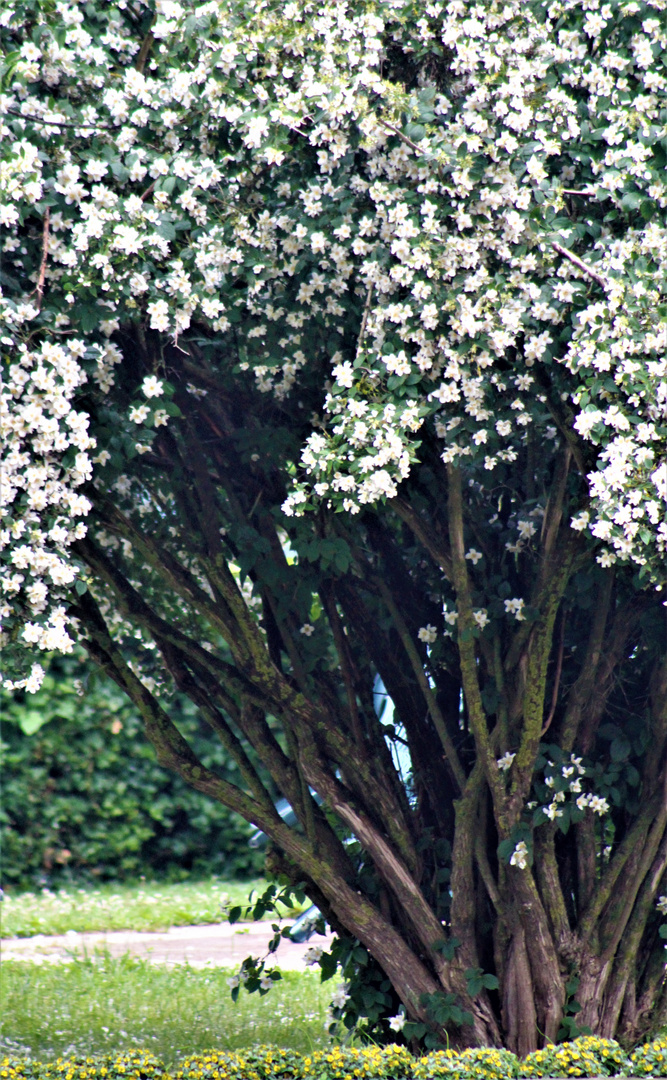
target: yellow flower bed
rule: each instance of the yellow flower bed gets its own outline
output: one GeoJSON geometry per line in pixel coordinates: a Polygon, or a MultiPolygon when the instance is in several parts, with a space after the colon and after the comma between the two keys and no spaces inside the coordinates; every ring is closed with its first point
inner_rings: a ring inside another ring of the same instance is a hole
{"type": "Polygon", "coordinates": [[[636,1049],[630,1056],[630,1062],[629,1073],[633,1076],[667,1076],[667,1036],[663,1035],[636,1049]]]}
{"type": "Polygon", "coordinates": [[[153,1080],[165,1080],[167,1075],[163,1062],[147,1051],[138,1049],[123,1052],[115,1055],[101,1055],[68,1059],[58,1058],[55,1062],[41,1063],[28,1060],[6,1058],[0,1061],[0,1080],[153,1080]]]}
{"type": "Polygon", "coordinates": [[[138,1049],[118,1054],[42,1063],[12,1058],[0,1059],[0,1080],[515,1080],[557,1077],[590,1078],[609,1076],[667,1076],[667,1037],[662,1036],[638,1048],[628,1057],[616,1041],[586,1036],[567,1043],[547,1046],[521,1060],[507,1050],[492,1048],[436,1051],[414,1059],[405,1046],[335,1047],[306,1055],[276,1047],[264,1046],[233,1053],[220,1050],[212,1050],[186,1058],[169,1074],[161,1061],[148,1052],[138,1049]]]}
{"type": "Polygon", "coordinates": [[[519,1076],[535,1078],[548,1077],[594,1077],[618,1075],[627,1072],[627,1057],[618,1042],[593,1036],[583,1036],[568,1043],[548,1046],[529,1055],[519,1063],[519,1076]]]}

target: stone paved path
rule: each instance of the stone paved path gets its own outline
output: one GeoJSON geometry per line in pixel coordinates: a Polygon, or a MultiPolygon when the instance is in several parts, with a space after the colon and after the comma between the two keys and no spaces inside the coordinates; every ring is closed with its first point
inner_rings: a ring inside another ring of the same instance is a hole
{"type": "MultiPolygon", "coordinates": [[[[73,955],[94,954],[95,950],[106,949],[114,958],[128,953],[145,958],[155,963],[177,964],[186,962],[193,967],[215,966],[237,968],[245,957],[251,954],[257,957],[265,955],[272,932],[269,923],[252,924],[220,924],[171,928],[164,932],[135,932],[131,931],[85,932],[70,931],[62,935],[39,935],[28,938],[4,938],[0,943],[1,960],[17,960],[38,962],[66,962],[73,955]]],[[[283,939],[275,957],[276,966],[289,970],[305,970],[304,954],[310,946],[318,945],[327,950],[332,940],[331,934],[325,937],[316,934],[300,945],[283,939]]]]}

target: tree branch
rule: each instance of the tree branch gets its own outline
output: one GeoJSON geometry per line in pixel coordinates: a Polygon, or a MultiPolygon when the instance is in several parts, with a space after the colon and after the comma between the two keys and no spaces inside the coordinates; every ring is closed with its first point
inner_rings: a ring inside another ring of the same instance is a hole
{"type": "Polygon", "coordinates": [[[565,628],[566,617],[564,610],[561,615],[561,630],[558,649],[556,668],[554,676],[554,681],[550,711],[541,732],[541,738],[543,738],[549,729],[553,721],[557,705],[563,662],[564,652],[565,628]]]}
{"type": "Polygon", "coordinates": [[[662,795],[658,794],[646,800],[642,811],[624,837],[603,873],[589,902],[579,919],[576,931],[578,939],[583,942],[589,941],[593,934],[598,920],[605,906],[610,899],[622,872],[632,855],[645,848],[647,834],[662,804],[662,795]]]}
{"type": "Polygon", "coordinates": [[[362,745],[364,741],[364,735],[356,699],[355,682],[352,669],[352,663],[347,642],[336,606],[335,598],[330,590],[330,586],[325,586],[323,582],[319,590],[322,601],[331,629],[344,683],[350,716],[352,732],[358,744],[362,745]]]}
{"type": "Polygon", "coordinates": [[[462,497],[460,468],[448,462],[447,469],[449,485],[448,512],[453,578],[457,596],[458,620],[458,644],[462,676],[470,726],[493,799],[496,820],[503,839],[507,831],[505,792],[491,747],[486,717],[480,690],[474,637],[476,625],[473,618],[473,611],[465,553],[462,497]]]}
{"type": "Polygon", "coordinates": [[[386,501],[401,519],[406,523],[434,561],[440,568],[450,582],[453,580],[451,553],[443,538],[424,520],[406,499],[397,496],[386,501]]]}
{"type": "Polygon", "coordinates": [[[562,256],[567,259],[580,270],[593,280],[607,290],[610,286],[609,282],[570,251],[556,242],[552,242],[551,247],[562,256]]]}
{"type": "Polygon", "coordinates": [[[48,255],[49,225],[50,221],[50,209],[47,207],[44,214],[43,223],[42,250],[42,254],[41,261],[36,288],[30,295],[37,294],[37,310],[41,310],[45,282],[45,278],[48,255]]]}
{"type": "Polygon", "coordinates": [[[566,754],[571,753],[574,747],[584,710],[596,683],[606,625],[610,609],[614,583],[614,572],[605,575],[599,600],[595,607],[591,631],[587,643],[585,655],[578,678],[568,695],[565,714],[562,724],[561,744],[566,754]]]}
{"type": "Polygon", "coordinates": [[[143,73],[147,59],[154,41],[154,36],[152,30],[149,30],[143,41],[135,63],[135,68],[138,72],[143,73]]]}

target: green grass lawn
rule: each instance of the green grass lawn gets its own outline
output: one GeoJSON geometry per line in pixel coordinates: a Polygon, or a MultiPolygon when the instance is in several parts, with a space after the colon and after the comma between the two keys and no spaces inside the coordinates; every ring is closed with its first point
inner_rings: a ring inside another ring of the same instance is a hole
{"type": "Polygon", "coordinates": [[[242,992],[236,1004],[231,1001],[227,979],[233,972],[219,968],[195,969],[182,965],[167,968],[128,956],[115,960],[102,952],[92,958],[77,959],[68,964],[5,962],[0,973],[0,999],[2,1003],[1,1053],[27,1055],[37,1060],[52,1060],[59,1056],[113,1052],[135,1046],[149,1049],[170,1065],[183,1056],[211,1048],[235,1050],[266,1042],[305,1052],[330,1044],[324,1028],[328,1005],[336,985],[336,979],[321,985],[318,973],[285,972],[283,980],[264,996],[242,992]]]}
{"type": "Polygon", "coordinates": [[[112,884],[95,887],[19,893],[6,892],[1,911],[3,937],[64,933],[69,930],[81,931],[114,930],[157,931],[177,926],[217,923],[223,920],[221,907],[245,904],[251,889],[262,891],[266,883],[261,880],[242,882],[228,882],[211,879],[206,881],[177,883],[138,882],[133,884],[112,884]]]}

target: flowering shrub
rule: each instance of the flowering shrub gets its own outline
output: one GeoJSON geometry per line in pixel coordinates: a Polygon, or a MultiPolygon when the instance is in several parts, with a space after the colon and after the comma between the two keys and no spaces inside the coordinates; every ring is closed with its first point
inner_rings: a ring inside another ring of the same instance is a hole
{"type": "Polygon", "coordinates": [[[463,1075],[461,1068],[460,1054],[453,1050],[438,1050],[424,1056],[414,1062],[413,1067],[413,1074],[417,1080],[436,1080],[436,1078],[457,1078],[463,1075]]]}
{"type": "Polygon", "coordinates": [[[506,1043],[522,1055],[577,1024],[611,1033],[632,1002],[660,1010],[662,945],[654,895],[663,874],[665,709],[664,594],[667,535],[667,254],[664,113],[665,0],[334,0],[153,0],[113,4],[15,0],[0,14],[3,421],[6,445],[0,567],[6,689],[36,690],[43,675],[38,654],[81,641],[138,708],[161,763],[268,834],[273,869],[311,893],[340,931],[337,950],[312,957],[329,977],[345,953],[347,990],[333,1017],[384,1043],[400,1031],[429,1045],[506,1043]],[[234,782],[207,766],[173,719],[175,692],[186,693],[238,769],[234,782]],[[282,794],[298,822],[292,826],[273,807],[282,794]],[[500,1009],[510,987],[516,1009],[500,1009]]]}
{"type": "Polygon", "coordinates": [[[585,1036],[557,1046],[548,1046],[532,1053],[519,1063],[518,1076],[523,1077],[578,1077],[609,1076],[624,1074],[628,1071],[628,1058],[616,1041],[590,1036],[585,1036]]]}
{"type": "Polygon", "coordinates": [[[585,1037],[533,1053],[522,1061],[506,1050],[492,1048],[466,1051],[437,1051],[416,1059],[403,1047],[396,1045],[360,1049],[340,1046],[303,1056],[295,1051],[263,1046],[236,1053],[214,1050],[185,1059],[168,1074],[161,1062],[145,1051],[129,1051],[122,1054],[45,1064],[6,1058],[0,1062],[0,1080],[115,1080],[153,1077],[166,1080],[265,1080],[291,1078],[298,1080],[405,1080],[448,1080],[512,1080],[516,1077],[592,1077],[622,1075],[667,1075],[664,1059],[667,1042],[660,1038],[637,1048],[628,1059],[615,1041],[585,1037]]]}
{"type": "Polygon", "coordinates": [[[224,1051],[213,1050],[208,1053],[186,1058],[180,1065],[175,1074],[175,1080],[185,1080],[191,1078],[199,1080],[233,1080],[244,1075],[244,1063],[241,1055],[224,1051]]]}

